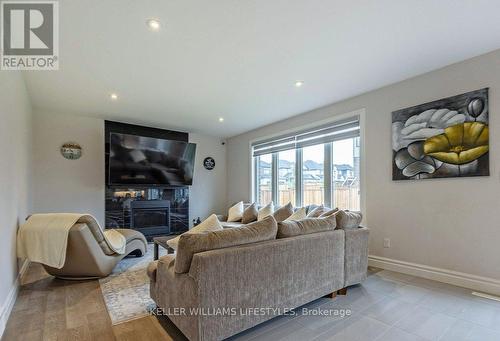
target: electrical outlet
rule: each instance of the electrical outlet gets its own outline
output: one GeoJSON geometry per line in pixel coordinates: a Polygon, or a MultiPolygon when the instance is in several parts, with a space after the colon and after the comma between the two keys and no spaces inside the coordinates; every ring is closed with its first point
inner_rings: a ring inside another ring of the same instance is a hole
{"type": "Polygon", "coordinates": [[[383,245],[384,248],[389,248],[391,247],[391,243],[389,238],[384,238],[383,245]]]}

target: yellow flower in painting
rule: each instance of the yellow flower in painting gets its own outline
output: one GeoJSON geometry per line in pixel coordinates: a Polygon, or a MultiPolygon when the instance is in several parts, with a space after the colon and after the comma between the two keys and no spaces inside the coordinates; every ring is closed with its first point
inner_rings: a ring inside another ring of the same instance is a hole
{"type": "Polygon", "coordinates": [[[489,151],[489,130],[488,125],[480,122],[466,122],[446,128],[443,134],[430,137],[424,143],[424,153],[436,159],[446,163],[460,165],[465,164],[477,159],[489,151]]]}

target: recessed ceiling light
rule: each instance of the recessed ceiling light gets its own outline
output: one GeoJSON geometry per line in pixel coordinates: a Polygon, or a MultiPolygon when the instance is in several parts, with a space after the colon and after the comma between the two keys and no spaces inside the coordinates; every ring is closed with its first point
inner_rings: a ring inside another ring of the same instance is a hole
{"type": "Polygon", "coordinates": [[[298,79],[295,83],[295,87],[302,87],[304,83],[303,81],[299,80],[298,79]]]}
{"type": "Polygon", "coordinates": [[[218,121],[219,119],[219,122],[224,122],[224,118],[223,117],[219,117],[218,121]]]}
{"type": "Polygon", "coordinates": [[[118,99],[118,95],[115,93],[111,93],[110,96],[111,100],[117,100],[118,99]]]}
{"type": "Polygon", "coordinates": [[[161,25],[160,26],[160,21],[156,19],[148,19],[146,22],[146,23],[148,27],[151,31],[157,31],[159,30],[161,25]]]}

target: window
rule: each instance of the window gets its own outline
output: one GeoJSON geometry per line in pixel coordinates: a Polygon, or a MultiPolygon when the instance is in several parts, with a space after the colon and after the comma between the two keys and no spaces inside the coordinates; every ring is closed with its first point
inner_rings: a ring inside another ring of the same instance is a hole
{"type": "Polygon", "coordinates": [[[359,137],[332,142],[332,200],[333,206],[338,207],[341,209],[360,210],[360,156],[359,137]]]}
{"type": "Polygon", "coordinates": [[[254,198],[259,204],[264,205],[272,201],[279,205],[284,205],[291,202],[297,206],[316,205],[322,204],[343,209],[360,210],[360,136],[359,117],[355,117],[305,130],[258,142],[252,144],[252,153],[254,160],[254,198]]]}
{"type": "Polygon", "coordinates": [[[278,153],[278,205],[286,205],[289,201],[295,206],[296,200],[296,179],[296,154],[295,150],[286,150],[278,153]]]}
{"type": "Polygon", "coordinates": [[[272,154],[267,154],[256,157],[255,162],[256,160],[256,190],[257,194],[256,198],[259,203],[264,205],[272,201],[272,154]]]}
{"type": "Polygon", "coordinates": [[[325,188],[324,177],[325,173],[324,154],[324,144],[319,144],[303,148],[302,153],[302,205],[304,206],[312,204],[320,205],[325,203],[325,188]]]}

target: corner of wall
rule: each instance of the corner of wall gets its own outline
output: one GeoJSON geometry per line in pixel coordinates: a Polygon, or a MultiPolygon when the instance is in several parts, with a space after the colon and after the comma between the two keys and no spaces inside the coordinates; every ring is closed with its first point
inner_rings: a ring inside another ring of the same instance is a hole
{"type": "Polygon", "coordinates": [[[23,277],[27,271],[29,267],[30,262],[26,259],[25,259],[22,264],[19,270],[17,277],[10,290],[5,301],[4,301],[0,311],[0,339],[1,339],[5,330],[6,326],[19,292],[23,277]]]}
{"type": "Polygon", "coordinates": [[[9,316],[16,299],[20,284],[20,279],[27,268],[26,262],[19,268],[16,252],[16,237],[19,224],[32,211],[32,156],[33,110],[26,81],[22,73],[18,72],[7,72],[0,79],[0,95],[2,124],[0,128],[0,143],[9,147],[0,151],[0,160],[4,160],[1,165],[0,186],[4,189],[0,198],[0,204],[5,210],[0,216],[0,227],[3,237],[0,241],[0,249],[2,253],[0,257],[3,274],[0,284],[0,334],[4,330],[9,316]]]}

